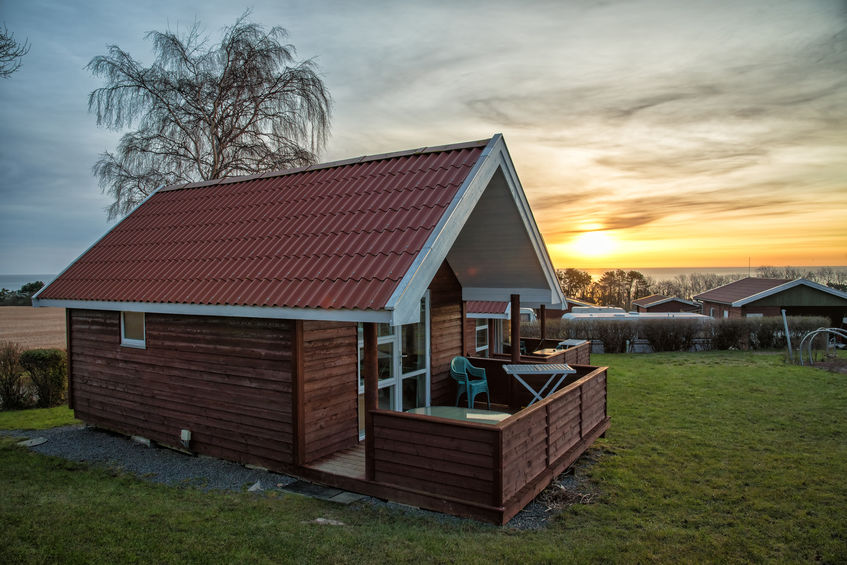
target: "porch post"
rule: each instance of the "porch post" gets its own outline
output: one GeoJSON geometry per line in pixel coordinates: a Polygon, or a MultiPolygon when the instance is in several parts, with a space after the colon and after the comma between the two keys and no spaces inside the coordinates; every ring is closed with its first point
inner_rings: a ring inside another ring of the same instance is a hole
{"type": "Polygon", "coordinates": [[[511,294],[511,363],[520,363],[520,295],[516,294],[511,294]]]}
{"type": "Polygon", "coordinates": [[[374,463],[374,442],[372,410],[378,409],[378,363],[377,330],[376,323],[363,323],[364,372],[365,406],[365,420],[366,478],[373,481],[375,476],[374,463]]]}
{"type": "Polygon", "coordinates": [[[540,307],[540,337],[541,341],[540,346],[542,348],[544,347],[543,343],[546,338],[546,307],[543,303],[540,307]]]}

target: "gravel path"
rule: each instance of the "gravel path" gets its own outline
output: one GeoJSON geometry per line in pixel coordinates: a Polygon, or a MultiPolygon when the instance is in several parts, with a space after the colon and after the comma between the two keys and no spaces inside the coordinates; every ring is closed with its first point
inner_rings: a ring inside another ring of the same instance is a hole
{"type": "Polygon", "coordinates": [[[48,442],[29,448],[36,452],[79,462],[84,462],[119,470],[138,476],[142,479],[174,486],[190,486],[206,490],[244,491],[259,481],[264,490],[278,489],[295,481],[293,477],[248,468],[240,464],[203,456],[191,456],[166,448],[145,446],[124,436],[97,429],[78,425],[42,430],[24,430],[4,433],[24,438],[44,437],[48,442]]]}
{"type": "MultiPolygon", "coordinates": [[[[148,447],[124,436],[99,429],[79,425],[40,430],[0,431],[0,435],[27,438],[46,438],[46,442],[29,448],[35,452],[131,473],[144,480],[180,487],[192,487],[208,491],[215,490],[243,492],[258,482],[263,490],[280,490],[297,480],[290,476],[248,468],[239,464],[205,456],[193,456],[157,446],[148,447]]],[[[536,499],[510,521],[505,528],[527,530],[543,529],[553,515],[540,500],[536,499]]],[[[445,523],[462,523],[464,519],[366,497],[357,503],[390,508],[403,513],[428,516],[445,523]]],[[[559,481],[569,481],[564,475],[559,481]]]]}

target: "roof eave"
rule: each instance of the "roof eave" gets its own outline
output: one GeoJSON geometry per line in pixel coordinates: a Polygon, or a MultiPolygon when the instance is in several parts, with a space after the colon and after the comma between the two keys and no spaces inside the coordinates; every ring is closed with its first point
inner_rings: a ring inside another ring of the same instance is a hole
{"type": "Polygon", "coordinates": [[[374,310],[299,308],[228,305],[166,303],[75,300],[51,299],[37,299],[33,298],[33,307],[58,307],[76,309],[143,312],[148,313],[208,316],[239,317],[324,321],[392,323],[393,312],[386,310],[374,310]]]}
{"type": "Polygon", "coordinates": [[[807,286],[813,289],[821,291],[835,296],[847,300],[847,294],[804,278],[801,278],[790,281],[769,289],[731,303],[731,307],[740,307],[795,287],[798,286],[807,286]]]}

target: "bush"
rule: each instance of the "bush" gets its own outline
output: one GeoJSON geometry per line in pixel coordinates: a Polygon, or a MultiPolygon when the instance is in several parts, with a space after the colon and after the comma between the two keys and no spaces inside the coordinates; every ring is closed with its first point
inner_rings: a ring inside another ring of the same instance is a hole
{"type": "Polygon", "coordinates": [[[747,349],[748,327],[747,319],[743,318],[725,318],[723,319],[715,320],[712,326],[712,348],[717,350],[740,349],[747,349]]]}
{"type": "Polygon", "coordinates": [[[24,352],[20,357],[20,364],[28,372],[37,394],[37,406],[44,408],[58,406],[65,400],[67,387],[67,365],[64,351],[57,349],[35,349],[24,352]]]}
{"type": "Polygon", "coordinates": [[[5,341],[0,344],[0,401],[4,410],[12,410],[27,407],[27,397],[22,378],[22,371],[20,363],[22,348],[16,343],[5,341]]]}
{"type": "Polygon", "coordinates": [[[647,340],[654,352],[673,351],[689,351],[693,345],[695,337],[703,330],[703,322],[699,320],[665,318],[663,319],[643,320],[639,322],[638,328],[639,336],[647,340]]]}

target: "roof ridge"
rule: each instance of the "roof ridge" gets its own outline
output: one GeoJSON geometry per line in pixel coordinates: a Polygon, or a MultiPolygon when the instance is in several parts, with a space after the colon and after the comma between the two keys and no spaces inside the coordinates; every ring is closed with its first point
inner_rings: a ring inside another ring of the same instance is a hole
{"type": "Polygon", "coordinates": [[[409,156],[474,148],[487,146],[491,138],[485,139],[438,146],[424,147],[394,152],[362,156],[316,164],[307,166],[261,173],[250,175],[227,177],[216,179],[200,181],[189,183],[180,183],[164,186],[157,192],[164,192],[195,188],[199,188],[221,184],[227,184],[245,182],[252,180],[285,176],[304,172],[308,172],[350,165],[409,156]]]}

